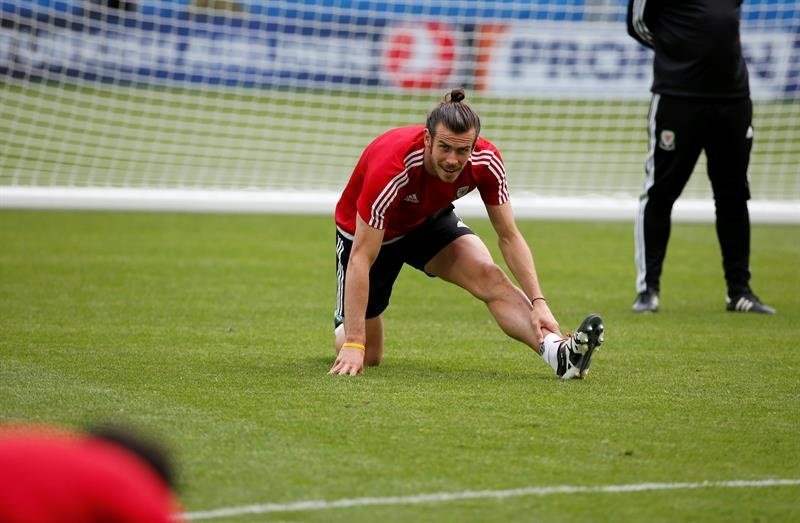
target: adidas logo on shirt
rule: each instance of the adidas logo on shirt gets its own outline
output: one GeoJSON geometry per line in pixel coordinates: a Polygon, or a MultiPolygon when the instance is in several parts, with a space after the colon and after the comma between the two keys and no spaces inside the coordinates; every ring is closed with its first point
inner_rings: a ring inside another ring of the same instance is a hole
{"type": "Polygon", "coordinates": [[[407,195],[404,199],[404,201],[412,203],[419,203],[419,199],[415,193],[414,193],[407,195]]]}

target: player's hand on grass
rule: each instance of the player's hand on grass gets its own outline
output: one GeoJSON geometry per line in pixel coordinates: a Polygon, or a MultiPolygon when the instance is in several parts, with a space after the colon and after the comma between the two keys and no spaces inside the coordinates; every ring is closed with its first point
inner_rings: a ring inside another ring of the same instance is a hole
{"type": "Polygon", "coordinates": [[[347,375],[354,376],[363,372],[365,351],[360,349],[351,347],[342,347],[339,352],[337,358],[328,374],[341,375],[347,375]]]}

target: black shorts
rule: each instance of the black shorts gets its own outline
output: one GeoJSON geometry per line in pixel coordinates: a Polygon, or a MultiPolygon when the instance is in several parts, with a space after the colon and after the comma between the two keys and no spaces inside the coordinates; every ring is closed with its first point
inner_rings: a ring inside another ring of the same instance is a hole
{"type": "MultiPolygon", "coordinates": [[[[476,234],[454,213],[454,206],[450,205],[433,215],[419,226],[401,238],[384,243],[370,271],[369,296],[365,318],[373,318],[381,314],[388,306],[393,286],[403,265],[408,264],[424,273],[424,266],[438,253],[458,237],[468,234],[476,234]]],[[[336,228],[336,262],[337,296],[334,322],[337,327],[344,321],[344,291],[346,270],[353,241],[336,228]]]]}

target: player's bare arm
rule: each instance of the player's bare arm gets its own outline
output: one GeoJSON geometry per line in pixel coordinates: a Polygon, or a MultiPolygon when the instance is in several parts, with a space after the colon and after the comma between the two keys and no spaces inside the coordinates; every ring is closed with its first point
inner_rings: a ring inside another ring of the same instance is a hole
{"type": "Polygon", "coordinates": [[[340,375],[355,375],[363,372],[366,338],[365,317],[369,293],[369,275],[370,269],[379,253],[383,237],[384,231],[372,228],[358,216],[352,251],[350,255],[345,286],[345,317],[344,322],[345,340],[329,373],[340,375]]]}
{"type": "Polygon", "coordinates": [[[501,253],[509,269],[528,298],[532,300],[532,312],[539,328],[544,328],[552,332],[559,333],[559,326],[550,310],[546,301],[534,298],[544,297],[536,271],[532,253],[526,241],[516,225],[511,204],[507,203],[500,205],[486,205],[487,213],[498,238],[498,242],[501,253]]]}

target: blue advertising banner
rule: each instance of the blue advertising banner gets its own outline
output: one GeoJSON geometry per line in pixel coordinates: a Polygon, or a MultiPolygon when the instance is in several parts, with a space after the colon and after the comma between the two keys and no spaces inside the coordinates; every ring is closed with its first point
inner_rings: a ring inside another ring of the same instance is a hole
{"type": "MultiPolygon", "coordinates": [[[[530,23],[498,24],[479,29],[475,37],[479,58],[475,73],[477,84],[483,91],[498,95],[519,96],[520,92],[536,96],[578,97],[582,98],[625,97],[648,92],[652,79],[652,51],[636,43],[616,24],[583,22],[579,24],[561,23],[537,23],[534,31],[530,23]]],[[[751,93],[754,99],[778,99],[800,95],[798,81],[800,68],[797,35],[786,31],[760,31],[747,31],[742,37],[742,46],[749,72],[751,93]]]]}
{"type": "Polygon", "coordinates": [[[63,76],[84,80],[173,85],[187,83],[219,84],[251,87],[313,85],[319,83],[374,85],[379,83],[379,45],[385,21],[359,19],[336,25],[336,30],[304,25],[290,19],[270,23],[231,17],[181,17],[144,20],[131,16],[119,15],[100,19],[68,17],[25,17],[5,18],[0,33],[0,75],[48,78],[63,76]]]}
{"type": "MultiPolygon", "coordinates": [[[[39,3],[2,1],[0,35],[0,76],[45,80],[179,86],[231,86],[249,88],[348,88],[380,87],[399,90],[436,89],[455,84],[473,86],[487,94],[518,97],[542,96],[642,98],[650,88],[651,62],[650,53],[628,37],[620,21],[538,20],[536,16],[510,21],[481,22],[481,17],[459,17],[453,22],[447,16],[390,17],[385,10],[368,13],[360,10],[324,11],[311,17],[308,11],[284,9],[281,15],[254,15],[255,2],[244,12],[213,14],[188,10],[163,10],[156,14],[143,14],[141,6],[134,12],[61,2],[42,8],[39,3]]],[[[743,45],[750,70],[753,97],[761,100],[800,97],[800,34],[777,17],[775,29],[743,29],[743,45]]],[[[160,5],[181,6],[176,2],[164,2],[160,5]]],[[[313,1],[297,5],[312,6],[313,1]]]]}

